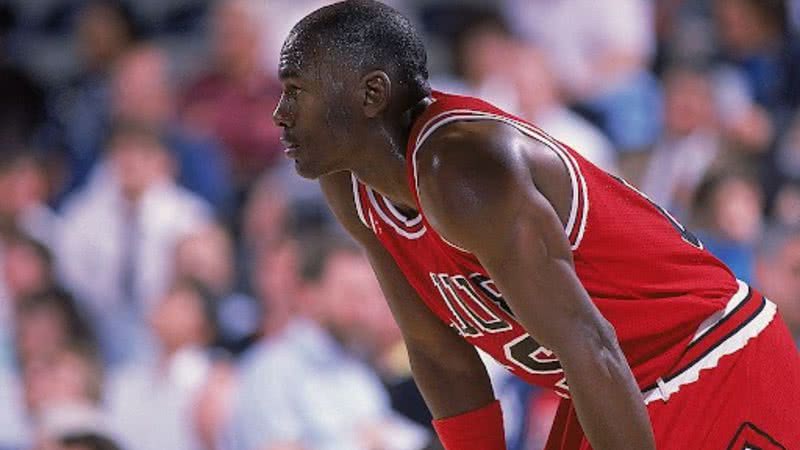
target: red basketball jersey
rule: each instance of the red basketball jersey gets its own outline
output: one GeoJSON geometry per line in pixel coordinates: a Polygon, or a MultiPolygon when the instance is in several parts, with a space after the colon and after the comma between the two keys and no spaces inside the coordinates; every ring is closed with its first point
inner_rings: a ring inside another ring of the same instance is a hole
{"type": "Polygon", "coordinates": [[[621,347],[647,400],[665,398],[685,384],[696,380],[699,370],[715,366],[721,356],[735,352],[766,326],[775,314],[774,306],[736,280],[728,268],[704,249],[698,241],[664,211],[624,181],[607,174],[541,130],[478,99],[435,93],[435,100],[414,124],[407,147],[408,179],[420,212],[416,217],[405,217],[385,198],[353,177],[354,196],[359,216],[391,254],[406,278],[429,308],[464,337],[527,382],[555,389],[557,393],[567,397],[568,389],[560,363],[552,352],[538,344],[519,324],[486,270],[474,255],[445,241],[427,221],[417,195],[415,161],[427,138],[440,127],[458,121],[495,121],[504,123],[553,150],[565,164],[572,183],[572,205],[565,232],[570,242],[577,274],[598,309],[614,327],[621,347]]]}

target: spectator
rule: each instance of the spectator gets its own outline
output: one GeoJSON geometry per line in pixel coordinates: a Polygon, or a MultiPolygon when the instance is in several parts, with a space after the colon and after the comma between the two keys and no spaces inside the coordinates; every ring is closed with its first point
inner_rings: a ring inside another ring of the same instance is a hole
{"type": "Polygon", "coordinates": [[[546,55],[542,50],[513,37],[501,19],[490,16],[480,18],[462,32],[457,43],[457,62],[470,89],[481,98],[489,98],[496,104],[534,123],[547,133],[577,150],[588,159],[608,171],[616,172],[616,155],[610,143],[600,130],[566,107],[546,55]]]}
{"type": "Polygon", "coordinates": [[[432,417],[412,377],[406,349],[399,329],[394,320],[375,276],[360,247],[344,236],[324,231],[314,236],[304,236],[301,269],[306,295],[311,299],[307,303],[309,316],[322,325],[345,348],[370,364],[382,380],[389,394],[392,408],[421,425],[429,427],[432,417]]]}
{"type": "Polygon", "coordinates": [[[261,59],[262,51],[261,16],[254,8],[254,2],[246,0],[224,0],[217,5],[212,18],[213,67],[196,81],[186,93],[183,110],[183,118],[195,128],[212,133],[220,139],[225,146],[237,189],[241,193],[247,189],[261,172],[274,166],[282,154],[283,148],[279,140],[280,131],[269,118],[280,96],[281,88],[272,74],[264,69],[261,59]]]}
{"type": "Polygon", "coordinates": [[[727,264],[738,278],[749,283],[753,278],[755,246],[762,230],[763,197],[757,179],[747,172],[727,169],[708,175],[697,189],[693,205],[693,221],[698,226],[696,234],[708,250],[727,264]]]}
{"type": "Polygon", "coordinates": [[[800,229],[796,226],[791,228],[787,227],[776,227],[768,230],[759,245],[756,266],[757,285],[763,290],[764,295],[777,304],[780,313],[793,335],[800,350],[800,229]]]}
{"type": "Polygon", "coordinates": [[[524,37],[545,49],[570,102],[578,104],[604,130],[618,150],[625,152],[643,150],[649,147],[657,136],[660,119],[656,111],[660,111],[660,96],[658,82],[647,69],[655,48],[651,6],[644,0],[617,0],[601,3],[590,0],[535,1],[523,0],[505,0],[506,13],[515,29],[524,37]]]}
{"type": "Polygon", "coordinates": [[[94,335],[85,319],[79,311],[76,302],[67,292],[57,289],[53,289],[48,291],[38,292],[22,298],[19,302],[15,317],[15,338],[16,355],[19,363],[23,366],[50,359],[62,349],[74,344],[91,348],[94,344],[94,335]]]}
{"type": "Polygon", "coordinates": [[[178,242],[175,255],[175,273],[177,277],[194,279],[207,286],[218,299],[217,306],[219,331],[218,344],[237,355],[243,351],[255,340],[260,326],[260,308],[256,300],[249,296],[235,291],[234,250],[232,240],[226,229],[217,224],[211,224],[185,237],[178,242]]]}
{"type": "Polygon", "coordinates": [[[72,344],[61,349],[48,359],[28,362],[23,368],[23,375],[25,382],[25,394],[35,439],[39,448],[46,448],[64,434],[88,430],[96,432],[107,432],[106,420],[100,409],[103,381],[103,372],[98,359],[91,347],[72,344]]]}
{"type": "Polygon", "coordinates": [[[12,338],[15,314],[21,300],[49,290],[54,287],[52,264],[52,256],[48,249],[38,242],[21,233],[15,233],[5,237],[2,247],[2,255],[0,275],[0,319],[0,368],[14,366],[12,338]]]}
{"type": "Polygon", "coordinates": [[[170,156],[157,132],[141,124],[119,123],[114,129],[108,144],[108,153],[104,160],[109,170],[96,179],[93,185],[75,195],[64,207],[64,224],[56,252],[59,271],[68,286],[85,299],[100,332],[106,356],[112,364],[146,351],[147,337],[142,320],[168,285],[171,273],[174,247],[179,239],[209,222],[209,209],[202,200],[176,185],[170,156]]]}
{"type": "Polygon", "coordinates": [[[800,180],[784,183],[776,194],[772,212],[772,218],[778,224],[786,226],[796,226],[800,224],[800,180]]]}
{"type": "Polygon", "coordinates": [[[154,46],[144,45],[133,49],[121,58],[115,69],[112,84],[112,115],[116,120],[138,122],[154,129],[162,135],[166,146],[172,154],[176,164],[178,183],[202,197],[215,207],[219,214],[229,213],[231,188],[228,167],[222,149],[213,140],[182,126],[177,120],[176,100],[170,80],[169,61],[165,52],[154,46]]]}
{"type": "Polygon", "coordinates": [[[707,172],[711,169],[717,159],[721,158],[722,142],[716,113],[714,107],[711,79],[703,71],[687,67],[672,67],[665,76],[664,129],[653,150],[641,183],[642,189],[653,201],[671,212],[678,217],[685,218],[690,210],[695,191],[707,172]]]}
{"type": "Polygon", "coordinates": [[[85,4],[79,12],[77,22],[77,39],[78,51],[83,63],[81,71],[57,96],[54,106],[55,127],[59,136],[59,144],[66,152],[69,177],[62,191],[69,193],[83,185],[101,152],[103,139],[110,124],[111,97],[110,80],[112,68],[138,37],[138,30],[132,11],[120,0],[91,0],[85,4]]]}
{"type": "Polygon", "coordinates": [[[375,374],[345,351],[324,329],[300,315],[297,243],[292,240],[284,240],[260,252],[257,260],[254,284],[259,297],[264,303],[265,317],[261,341],[248,352],[241,367],[240,386],[235,397],[229,437],[231,448],[237,450],[265,450],[283,448],[315,449],[410,448],[407,434],[385,427],[392,439],[387,442],[381,434],[380,427],[390,416],[385,392],[375,374]]]}
{"type": "Polygon", "coordinates": [[[530,120],[548,134],[581,153],[584,157],[605,170],[614,173],[618,173],[616,152],[607,138],[600,130],[577,114],[568,109],[562,98],[550,65],[541,49],[522,44],[514,54],[518,57],[513,58],[516,87],[519,94],[520,113],[523,118],[530,120]]]}
{"type": "Polygon", "coordinates": [[[20,149],[7,151],[0,154],[0,192],[4,192],[0,199],[0,234],[16,228],[20,229],[48,246],[52,244],[51,239],[58,232],[59,219],[47,205],[50,189],[49,180],[38,155],[29,150],[20,149]]]}
{"type": "Polygon", "coordinates": [[[770,113],[773,123],[779,126],[787,121],[792,110],[800,104],[800,73],[797,66],[800,61],[800,46],[790,33],[786,0],[715,0],[714,5],[714,17],[717,31],[725,60],[738,69],[745,78],[749,92],[753,99],[770,113]]]}
{"type": "Polygon", "coordinates": [[[193,427],[193,411],[199,393],[208,380],[211,364],[207,348],[214,340],[216,335],[216,299],[210,291],[199,283],[185,279],[178,279],[154,307],[149,316],[149,323],[157,340],[158,352],[154,360],[144,363],[140,362],[123,368],[111,377],[107,394],[107,402],[112,423],[126,449],[131,450],[160,450],[165,449],[198,450],[202,448],[197,434],[193,427]]]}

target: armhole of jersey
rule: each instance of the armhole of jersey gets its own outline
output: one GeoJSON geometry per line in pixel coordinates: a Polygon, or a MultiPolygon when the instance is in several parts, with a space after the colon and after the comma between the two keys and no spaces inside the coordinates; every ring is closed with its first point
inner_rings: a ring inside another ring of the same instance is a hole
{"type": "MultiPolygon", "coordinates": [[[[434,117],[423,127],[419,134],[412,152],[412,164],[415,194],[419,197],[419,187],[417,157],[418,151],[430,135],[443,126],[456,121],[493,120],[505,123],[514,127],[524,134],[538,141],[549,148],[561,159],[569,174],[572,191],[572,198],[569,217],[565,229],[572,251],[577,250],[584,236],[589,205],[588,192],[585,179],[575,158],[557,141],[540,130],[526,123],[505,116],[472,110],[451,110],[434,117]]],[[[443,239],[448,244],[461,251],[465,250],[443,239]]]]}
{"type": "Polygon", "coordinates": [[[374,230],[368,221],[363,208],[359,185],[361,185],[355,175],[351,173],[351,177],[353,190],[353,200],[356,208],[357,214],[360,220],[364,226],[371,230],[374,230]]]}

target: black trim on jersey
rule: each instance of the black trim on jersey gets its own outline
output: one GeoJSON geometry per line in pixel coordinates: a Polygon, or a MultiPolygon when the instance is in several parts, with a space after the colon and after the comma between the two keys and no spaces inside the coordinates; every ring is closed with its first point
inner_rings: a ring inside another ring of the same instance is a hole
{"type": "MultiPolygon", "coordinates": [[[[785,447],[779,443],[773,438],[750,422],[745,422],[741,424],[733,438],[729,444],[726,448],[726,450],[741,450],[739,449],[734,449],[733,446],[746,428],[750,429],[761,436],[767,440],[777,448],[779,449],[786,450],[786,447],[785,447]]],[[[754,445],[745,440],[745,446],[748,448],[752,448],[756,450],[760,450],[760,448],[754,445]]]]}
{"type": "Polygon", "coordinates": [[[688,344],[687,350],[691,348],[698,343],[706,336],[725,323],[738,311],[748,303],[752,298],[752,290],[748,285],[748,292],[746,296],[728,315],[724,317],[714,325],[703,333],[698,339],[688,344]]]}
{"type": "MultiPolygon", "coordinates": [[[[715,344],[682,368],[681,369],[662,379],[663,383],[669,382],[690,368],[711,352],[720,346],[729,338],[736,333],[753,320],[756,316],[762,312],[766,305],[766,300],[763,296],[761,304],[753,314],[724,336],[718,340],[715,344]]],[[[642,392],[647,392],[658,387],[658,383],[655,383],[642,390],[642,392]]]]}

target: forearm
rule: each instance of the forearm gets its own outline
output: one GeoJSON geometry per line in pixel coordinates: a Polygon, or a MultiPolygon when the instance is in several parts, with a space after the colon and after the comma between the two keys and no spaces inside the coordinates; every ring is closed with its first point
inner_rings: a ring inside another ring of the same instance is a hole
{"type": "Polygon", "coordinates": [[[640,392],[629,367],[611,331],[610,336],[600,337],[592,342],[575,345],[569,352],[560,356],[572,399],[581,425],[593,448],[597,450],[626,448],[627,449],[654,449],[655,447],[650,421],[640,392]]]}
{"type": "Polygon", "coordinates": [[[447,358],[427,352],[415,351],[409,345],[409,358],[415,381],[419,388],[427,405],[435,419],[451,417],[480,408],[494,401],[494,395],[489,378],[483,365],[474,350],[469,349],[474,355],[466,354],[461,356],[462,361],[454,360],[451,355],[447,358]]]}

